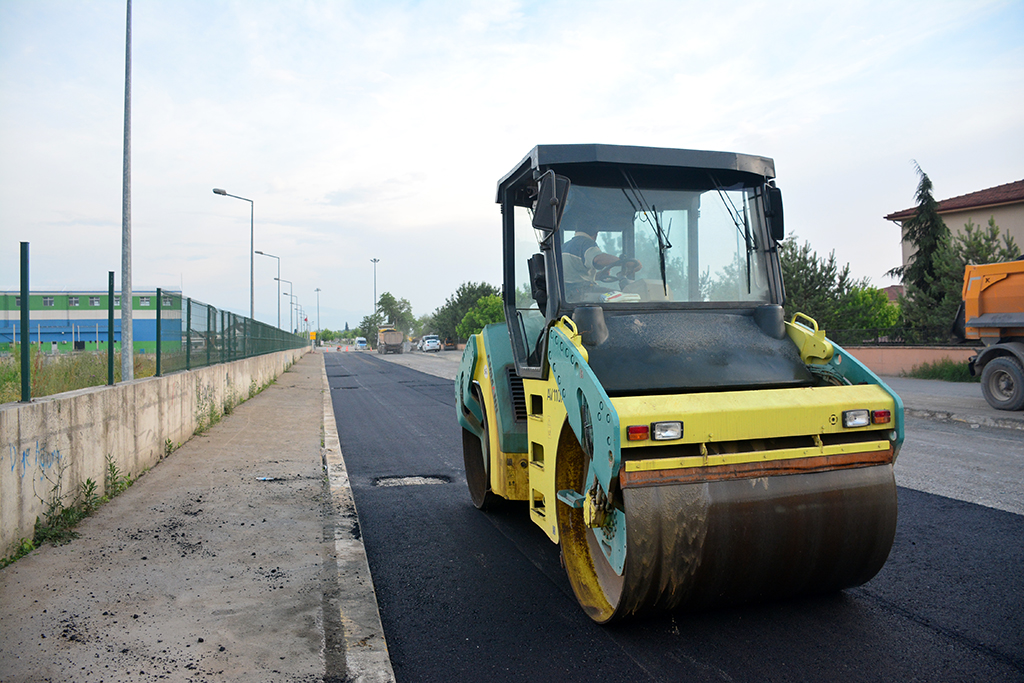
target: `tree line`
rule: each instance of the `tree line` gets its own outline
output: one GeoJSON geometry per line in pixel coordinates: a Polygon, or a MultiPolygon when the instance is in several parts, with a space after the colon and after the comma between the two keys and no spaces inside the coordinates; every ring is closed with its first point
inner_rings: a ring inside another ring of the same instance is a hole
{"type": "MultiPolygon", "coordinates": [[[[785,289],[785,308],[790,316],[798,311],[811,317],[839,343],[856,343],[874,338],[911,343],[947,343],[961,300],[964,266],[1020,259],[1021,252],[1011,235],[1002,233],[992,217],[984,228],[970,221],[954,236],[939,215],[929,176],[917,165],[920,180],[915,195],[916,213],[903,224],[903,238],[915,248],[907,263],[885,273],[900,280],[905,290],[896,303],[891,303],[885,292],[871,285],[868,278],[853,278],[849,264],[841,265],[833,252],[820,257],[806,241],[799,245],[797,236],[791,233],[778,245],[785,289]]],[[[464,341],[490,323],[505,320],[499,288],[484,282],[465,282],[431,314],[415,318],[409,301],[385,292],[380,296],[374,314],[363,318],[357,329],[340,331],[322,330],[323,340],[365,337],[373,346],[379,327],[389,322],[412,338],[433,333],[446,340],[464,341]]]]}
{"type": "Polygon", "coordinates": [[[481,331],[486,324],[504,321],[504,313],[498,287],[484,282],[465,282],[431,314],[416,318],[408,299],[399,299],[389,292],[381,294],[373,314],[364,317],[357,328],[340,331],[322,330],[322,339],[328,341],[365,337],[371,346],[375,345],[378,330],[385,324],[391,324],[409,337],[418,337],[428,334],[436,334],[442,339],[458,343],[481,331]]]}
{"type": "Polygon", "coordinates": [[[848,265],[838,266],[834,252],[820,258],[807,242],[800,246],[792,233],[779,247],[786,293],[786,309],[790,314],[799,311],[812,317],[839,343],[856,343],[873,337],[909,343],[949,343],[952,326],[961,302],[964,268],[968,265],[1010,261],[1020,258],[1021,253],[1012,236],[1002,233],[992,217],[985,228],[968,221],[959,234],[953,235],[939,214],[930,179],[917,165],[920,180],[915,194],[916,206],[914,215],[903,224],[903,238],[915,248],[906,264],[892,269],[885,274],[899,279],[905,290],[895,304],[890,304],[884,292],[871,286],[867,280],[851,278],[848,265]]]}

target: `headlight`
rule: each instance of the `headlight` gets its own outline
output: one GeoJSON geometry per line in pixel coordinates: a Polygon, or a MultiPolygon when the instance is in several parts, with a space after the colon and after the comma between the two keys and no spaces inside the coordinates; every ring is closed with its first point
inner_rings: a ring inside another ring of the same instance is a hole
{"type": "Polygon", "coordinates": [[[868,410],[851,410],[842,412],[842,420],[844,428],[853,428],[866,426],[870,424],[870,414],[868,410]]]}
{"type": "Polygon", "coordinates": [[[680,421],[670,421],[668,422],[657,422],[652,424],[653,440],[658,441],[675,440],[683,438],[683,423],[680,421]]]}

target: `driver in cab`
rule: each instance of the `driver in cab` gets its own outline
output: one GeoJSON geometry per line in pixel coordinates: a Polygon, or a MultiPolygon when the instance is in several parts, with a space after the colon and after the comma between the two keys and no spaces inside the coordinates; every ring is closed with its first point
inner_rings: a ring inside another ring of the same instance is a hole
{"type": "Polygon", "coordinates": [[[598,282],[611,282],[621,279],[632,279],[643,266],[638,260],[619,257],[603,252],[597,244],[596,239],[599,229],[591,226],[581,226],[575,230],[574,236],[564,244],[562,249],[563,275],[568,299],[584,300],[586,293],[599,293],[607,290],[599,285],[598,282]],[[622,268],[617,276],[612,276],[609,271],[616,266],[622,268]]]}

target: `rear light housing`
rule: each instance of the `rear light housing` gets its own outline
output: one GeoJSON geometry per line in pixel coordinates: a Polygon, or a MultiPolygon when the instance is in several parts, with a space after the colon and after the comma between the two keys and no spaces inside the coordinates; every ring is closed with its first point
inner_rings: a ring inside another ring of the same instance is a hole
{"type": "Polygon", "coordinates": [[[646,425],[634,425],[632,426],[628,426],[626,430],[628,441],[638,441],[647,440],[649,437],[649,427],[646,425]]]}

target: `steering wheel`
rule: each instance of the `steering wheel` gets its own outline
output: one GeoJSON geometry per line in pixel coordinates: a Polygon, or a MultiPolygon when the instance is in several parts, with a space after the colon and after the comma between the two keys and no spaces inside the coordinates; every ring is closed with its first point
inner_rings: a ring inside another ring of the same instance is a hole
{"type": "Polygon", "coordinates": [[[620,283],[633,281],[637,272],[643,267],[637,259],[623,259],[616,263],[611,265],[601,270],[596,274],[595,279],[601,282],[618,282],[620,283]],[[618,273],[614,275],[610,272],[614,268],[619,268],[618,273]]]}

